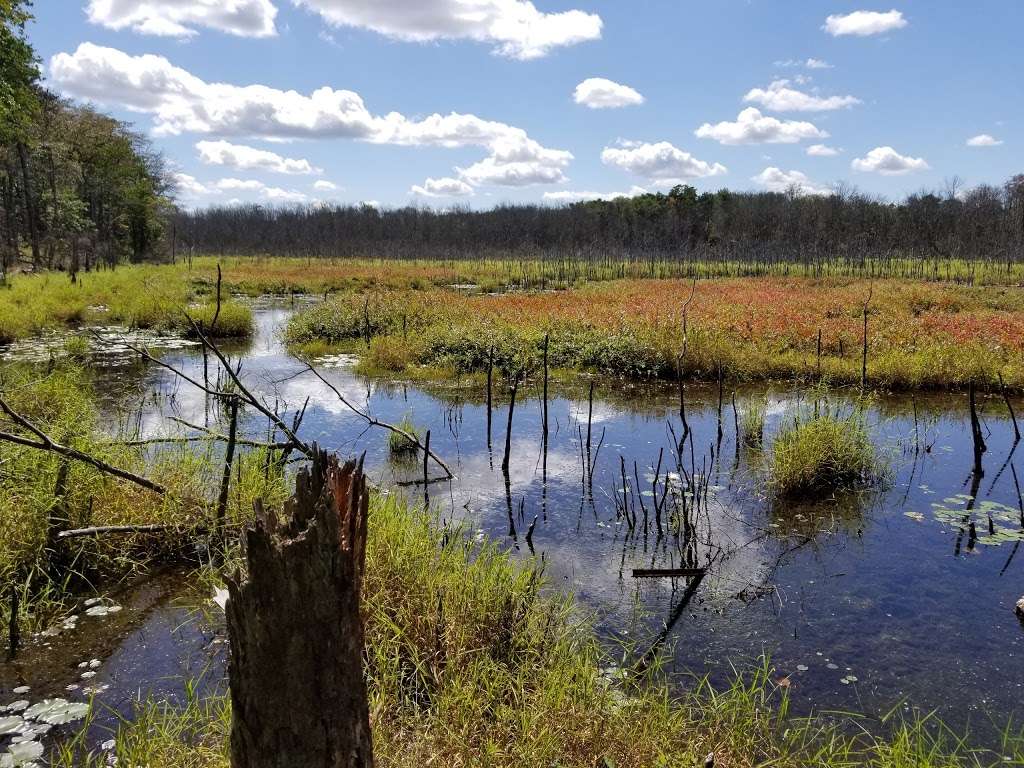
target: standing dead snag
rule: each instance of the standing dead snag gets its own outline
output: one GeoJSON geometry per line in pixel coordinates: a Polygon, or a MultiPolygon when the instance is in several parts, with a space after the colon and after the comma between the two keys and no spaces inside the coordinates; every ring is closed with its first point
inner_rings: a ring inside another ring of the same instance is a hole
{"type": "Polygon", "coordinates": [[[364,642],[359,608],[367,534],[368,491],[361,461],[340,465],[337,458],[314,446],[312,467],[298,472],[295,494],[285,505],[283,522],[257,504],[257,523],[244,534],[248,573],[245,581],[228,580],[230,598],[226,610],[232,653],[229,674],[232,701],[231,760],[233,768],[372,768],[373,760],[367,698],[362,665],[364,642]]]}

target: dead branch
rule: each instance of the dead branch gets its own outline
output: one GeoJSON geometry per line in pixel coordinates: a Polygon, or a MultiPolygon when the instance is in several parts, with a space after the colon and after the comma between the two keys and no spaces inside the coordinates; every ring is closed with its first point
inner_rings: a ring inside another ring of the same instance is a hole
{"type": "Polygon", "coordinates": [[[306,365],[308,370],[332,391],[343,405],[349,409],[355,414],[366,421],[370,427],[380,427],[399,435],[430,457],[447,475],[446,479],[454,478],[454,474],[446,463],[414,434],[406,431],[395,425],[380,420],[368,413],[361,410],[353,404],[307,360],[297,358],[306,365]]]}
{"type": "Polygon", "coordinates": [[[301,412],[293,422],[293,426],[289,427],[280,416],[255,397],[242,381],[239,375],[221,351],[203,332],[199,325],[190,317],[186,315],[193,330],[203,345],[211,351],[228,374],[238,391],[234,394],[268,418],[288,439],[293,447],[309,457],[313,457],[313,451],[311,447],[300,440],[295,431],[298,427],[305,409],[301,412]]]}
{"type": "Polygon", "coordinates": [[[109,534],[161,533],[169,530],[171,526],[156,524],[149,525],[124,525],[100,526],[62,531],[57,534],[57,539],[62,540],[109,534]]]}
{"type": "Polygon", "coordinates": [[[0,396],[0,407],[13,423],[31,433],[37,438],[36,440],[17,434],[0,431],[0,440],[58,454],[72,460],[87,464],[105,473],[128,481],[161,495],[166,495],[167,489],[162,485],[149,479],[113,465],[79,450],[58,443],[29,420],[16,411],[0,396]]]}

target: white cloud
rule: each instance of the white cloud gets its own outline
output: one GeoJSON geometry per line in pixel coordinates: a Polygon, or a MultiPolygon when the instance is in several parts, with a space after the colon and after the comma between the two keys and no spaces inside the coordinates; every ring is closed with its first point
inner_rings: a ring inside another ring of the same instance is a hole
{"type": "Polygon", "coordinates": [[[221,190],[235,190],[258,191],[264,188],[264,184],[256,180],[243,180],[235,178],[224,178],[216,182],[216,186],[221,190]]]}
{"type": "Polygon", "coordinates": [[[574,157],[570,152],[545,148],[522,133],[509,135],[496,140],[490,145],[491,155],[467,168],[456,168],[457,173],[462,180],[475,186],[490,184],[502,186],[520,187],[535,184],[564,183],[567,179],[563,171],[574,157]]]}
{"type": "Polygon", "coordinates": [[[823,29],[828,33],[834,36],[852,35],[857,36],[867,36],[879,34],[906,27],[908,23],[901,12],[894,9],[887,12],[880,12],[859,10],[845,15],[828,15],[823,29]]]}
{"type": "Polygon", "coordinates": [[[297,4],[320,14],[328,24],[368,29],[398,40],[414,42],[423,42],[444,39],[467,39],[495,44],[495,52],[508,57],[524,60],[542,57],[559,47],[600,39],[603,22],[598,15],[576,10],[553,13],[542,13],[528,0],[293,0],[297,4]]]}
{"type": "Polygon", "coordinates": [[[116,30],[129,28],[138,33],[162,36],[185,37],[197,34],[196,27],[201,26],[235,35],[249,37],[264,37],[276,35],[275,20],[277,9],[270,0],[90,0],[86,10],[90,22],[116,30]]]}
{"type": "Polygon", "coordinates": [[[628,192],[616,192],[606,193],[587,191],[578,191],[570,190],[550,191],[543,193],[543,199],[550,202],[567,203],[601,199],[608,200],[625,197],[629,198],[649,193],[646,188],[634,185],[628,192]]]}
{"type": "Polygon", "coordinates": [[[873,148],[864,158],[855,158],[850,165],[854,170],[862,172],[876,172],[882,175],[900,175],[919,170],[926,170],[931,168],[924,159],[901,155],[890,146],[873,148]]]}
{"type": "Polygon", "coordinates": [[[970,147],[992,147],[1002,145],[1004,142],[988,134],[980,134],[970,138],[966,141],[966,145],[970,147]]]}
{"type": "Polygon", "coordinates": [[[601,159],[604,164],[616,167],[652,181],[659,185],[671,185],[688,180],[719,175],[727,173],[727,168],[719,163],[709,163],[694,157],[689,153],[679,149],[668,142],[663,141],[654,144],[629,142],[624,147],[605,147],[601,154],[601,159]]]}
{"type": "Polygon", "coordinates": [[[744,97],[745,102],[758,103],[769,110],[782,112],[789,111],[826,111],[847,108],[862,103],[859,99],[850,95],[823,97],[803,92],[790,87],[790,81],[786,79],[779,79],[771,82],[767,89],[755,88],[749,91],[744,97]]]}
{"type": "Polygon", "coordinates": [[[336,184],[330,181],[324,180],[318,180],[313,184],[313,188],[318,191],[324,191],[326,192],[337,191],[341,188],[336,184]]]}
{"type": "Polygon", "coordinates": [[[793,59],[787,60],[782,60],[774,62],[776,67],[790,68],[797,67],[805,67],[808,69],[832,69],[833,65],[823,60],[812,58],[808,58],[804,60],[793,59]]]}
{"type": "Polygon", "coordinates": [[[193,176],[180,172],[176,172],[172,174],[174,183],[180,193],[182,192],[189,196],[194,196],[214,194],[219,194],[219,190],[208,187],[199,181],[193,176]]]}
{"type": "Polygon", "coordinates": [[[795,188],[800,194],[813,195],[827,195],[831,193],[831,189],[826,186],[820,185],[810,180],[804,173],[795,170],[785,171],[776,167],[768,167],[751,179],[764,187],[769,191],[776,192],[785,192],[795,188]]]}
{"type": "Polygon", "coordinates": [[[437,179],[427,178],[423,185],[412,185],[410,193],[418,196],[435,198],[440,197],[447,197],[470,196],[474,194],[474,190],[468,183],[454,178],[447,177],[437,179]]]}
{"type": "Polygon", "coordinates": [[[644,97],[636,90],[628,86],[603,78],[588,78],[577,85],[574,92],[574,102],[593,109],[608,108],[616,108],[640,104],[644,103],[644,97]]]}
{"type": "Polygon", "coordinates": [[[296,190],[288,190],[277,187],[269,186],[257,180],[232,178],[223,178],[216,182],[216,189],[226,191],[241,191],[257,193],[262,197],[272,202],[291,203],[300,203],[309,202],[310,198],[305,194],[296,190]]]}
{"type": "Polygon", "coordinates": [[[831,157],[840,154],[841,150],[822,144],[815,144],[807,147],[806,152],[807,155],[815,157],[831,157]]]}
{"type": "Polygon", "coordinates": [[[735,122],[705,123],[694,132],[698,138],[710,138],[727,145],[766,143],[796,143],[804,139],[820,139],[827,138],[829,134],[807,121],[784,120],[763,116],[758,109],[751,107],[740,112],[735,122]]]}
{"type": "Polygon", "coordinates": [[[568,152],[543,147],[520,128],[465,113],[433,114],[414,120],[394,111],[384,115],[372,115],[357,92],[321,87],[306,95],[293,90],[283,91],[262,85],[241,86],[206,82],[157,55],[132,56],[114,49],[83,42],[73,54],[59,53],[50,60],[50,81],[67,94],[153,115],[156,135],[191,133],[257,137],[268,140],[327,138],[347,138],[378,144],[484,148],[490,155],[484,160],[459,172],[469,184],[496,184],[559,183],[565,180],[563,170],[574,157],[568,152]]]}
{"type": "Polygon", "coordinates": [[[312,166],[308,160],[287,158],[272,152],[242,145],[221,141],[200,141],[196,145],[203,163],[214,165],[220,165],[242,170],[262,170],[285,174],[309,175],[322,173],[322,169],[312,166]]]}

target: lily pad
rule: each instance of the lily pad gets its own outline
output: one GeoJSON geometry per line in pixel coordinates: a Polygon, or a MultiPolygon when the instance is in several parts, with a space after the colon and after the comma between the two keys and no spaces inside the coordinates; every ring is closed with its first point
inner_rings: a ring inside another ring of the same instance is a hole
{"type": "Polygon", "coordinates": [[[89,711],[89,705],[84,703],[73,703],[63,699],[45,699],[29,708],[24,714],[27,719],[32,719],[52,725],[59,725],[77,721],[85,717],[89,711]]]}

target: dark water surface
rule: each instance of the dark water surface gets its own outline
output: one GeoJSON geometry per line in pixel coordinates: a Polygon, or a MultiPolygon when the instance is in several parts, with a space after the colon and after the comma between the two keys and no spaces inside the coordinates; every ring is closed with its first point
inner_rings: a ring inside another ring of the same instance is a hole
{"type": "MultiPolygon", "coordinates": [[[[694,591],[685,579],[634,579],[631,569],[678,566],[685,560],[681,538],[670,532],[659,538],[651,516],[645,536],[642,515],[634,532],[615,513],[622,497],[622,456],[633,487],[634,461],[644,491],[662,450],[662,472],[676,469],[669,424],[682,436],[677,390],[660,386],[629,386],[598,380],[592,417],[594,447],[604,435],[588,493],[580,438],[586,427],[588,378],[553,387],[549,407],[550,440],[545,464],[541,443],[541,410],[537,387],[524,388],[516,405],[508,483],[501,471],[508,397],[496,394],[492,447],[488,449],[483,392],[456,383],[426,387],[358,378],[343,362],[322,372],[351,401],[392,423],[408,414],[419,428],[431,430],[431,446],[454,468],[455,480],[428,485],[430,503],[445,519],[504,542],[520,558],[542,557],[552,586],[574,592],[608,641],[646,648],[661,634],[674,672],[708,673],[721,682],[768,654],[780,678],[788,676],[794,711],[845,710],[877,715],[897,706],[937,711],[952,726],[972,728],[976,741],[995,746],[998,728],[1024,713],[1024,628],[1013,611],[1024,590],[1024,553],[1017,555],[1022,530],[1012,469],[1004,463],[1013,447],[1014,431],[1001,400],[984,401],[985,473],[975,491],[971,486],[972,451],[966,397],[879,398],[867,414],[871,435],[891,470],[884,489],[801,505],[773,504],[767,491],[762,453],[736,447],[730,389],[725,390],[722,441],[718,445],[718,390],[688,387],[687,412],[695,450],[684,450],[684,468],[706,477],[710,498],[688,556],[712,567],[694,591]],[[536,516],[531,552],[524,535],[536,516]]],[[[370,475],[385,487],[420,476],[422,467],[390,460],[385,432],[367,429],[328,388],[286,355],[275,334],[289,310],[268,308],[258,310],[259,335],[241,353],[245,379],[268,399],[299,407],[310,398],[302,436],[345,454],[366,451],[370,475]]],[[[183,610],[165,602],[143,624],[146,641],[133,626],[103,663],[104,674],[125,682],[123,690],[163,690],[158,683],[216,658],[208,631],[184,621],[183,610]],[[180,638],[178,658],[160,640],[160,661],[138,649],[158,633],[180,638]]],[[[170,415],[200,424],[216,414],[201,392],[175,380],[166,370],[121,362],[101,373],[112,428],[130,421],[146,436],[167,434],[170,415]]],[[[752,398],[767,397],[766,444],[797,408],[812,409],[813,393],[783,388],[738,391],[739,410],[752,398]]],[[[164,358],[202,377],[203,357],[196,349],[174,349],[164,358]]],[[[246,429],[258,439],[266,435],[266,424],[251,418],[246,429]]],[[[422,485],[395,490],[421,502],[422,485]]],[[[652,508],[654,499],[632,491],[633,502],[652,508]]],[[[1024,448],[1011,458],[1024,471],[1024,448]]]]}

